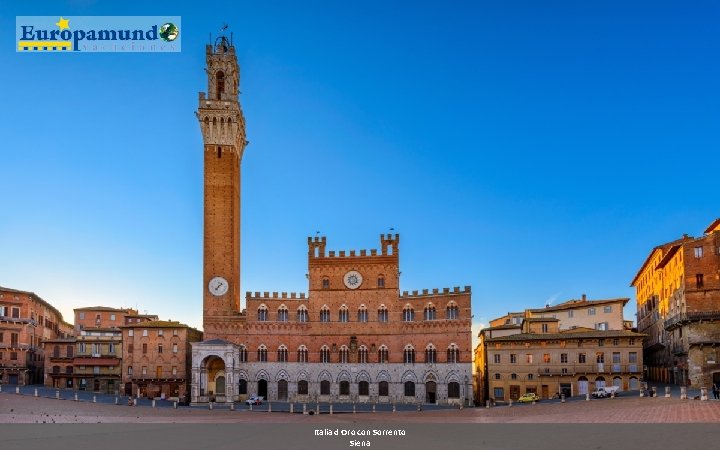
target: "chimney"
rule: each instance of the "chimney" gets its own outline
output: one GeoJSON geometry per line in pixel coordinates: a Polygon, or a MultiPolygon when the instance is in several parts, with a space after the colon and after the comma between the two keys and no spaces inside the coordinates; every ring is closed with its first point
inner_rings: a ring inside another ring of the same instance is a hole
{"type": "Polygon", "coordinates": [[[587,300],[586,294],[582,294],[582,301],[584,302],[588,301],[587,300]]]}

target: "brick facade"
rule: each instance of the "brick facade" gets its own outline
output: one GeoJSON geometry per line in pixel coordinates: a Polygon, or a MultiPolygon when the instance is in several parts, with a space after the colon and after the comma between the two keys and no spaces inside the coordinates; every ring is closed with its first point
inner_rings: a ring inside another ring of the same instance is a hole
{"type": "Polygon", "coordinates": [[[191,364],[191,342],[202,341],[202,332],[178,322],[166,321],[146,321],[122,326],[122,351],[124,356],[122,363],[122,394],[133,395],[143,397],[185,400],[189,384],[189,368],[191,364]]]}
{"type": "Polygon", "coordinates": [[[0,287],[0,383],[7,384],[18,384],[23,385],[43,382],[45,358],[44,350],[41,344],[43,340],[63,338],[72,335],[72,326],[64,321],[62,315],[57,309],[35,294],[30,292],[0,287]]]}
{"type": "Polygon", "coordinates": [[[645,345],[646,376],[649,380],[696,387],[710,387],[714,383],[720,383],[720,352],[716,351],[720,343],[720,218],[707,227],[703,236],[695,238],[685,235],[680,239],[657,246],[650,253],[631,283],[636,290],[638,317],[638,330],[649,335],[645,345]]]}
{"type": "Polygon", "coordinates": [[[237,99],[239,72],[233,46],[221,37],[217,45],[206,48],[208,94],[200,93],[200,106],[197,113],[204,139],[205,185],[203,308],[205,342],[193,344],[192,400],[197,403],[211,400],[234,401],[255,393],[274,400],[450,402],[459,403],[472,398],[472,369],[470,288],[437,289],[400,293],[399,234],[380,235],[380,249],[353,251],[327,251],[325,237],[308,238],[308,293],[247,292],[245,299],[246,310],[241,311],[239,302],[240,262],[240,164],[245,145],[244,119],[237,99]]]}

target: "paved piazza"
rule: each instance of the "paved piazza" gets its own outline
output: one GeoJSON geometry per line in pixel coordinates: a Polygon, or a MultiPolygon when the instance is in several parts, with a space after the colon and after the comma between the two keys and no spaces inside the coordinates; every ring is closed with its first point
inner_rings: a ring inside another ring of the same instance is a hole
{"type": "MultiPolygon", "coordinates": [[[[290,414],[286,412],[249,411],[247,406],[239,405],[234,412],[224,408],[206,409],[183,407],[174,410],[165,403],[164,407],[152,408],[149,404],[135,407],[127,406],[127,401],[118,405],[85,400],[75,401],[15,394],[4,389],[0,396],[0,423],[279,423],[298,423],[302,424],[321,423],[351,424],[356,422],[381,423],[621,423],[720,423],[720,401],[681,400],[677,398],[642,398],[633,396],[587,401],[573,399],[565,403],[553,402],[484,408],[413,410],[351,413],[347,412],[327,414],[328,405],[321,405],[323,415],[290,414]]],[[[284,405],[272,404],[277,408],[284,405]]]]}

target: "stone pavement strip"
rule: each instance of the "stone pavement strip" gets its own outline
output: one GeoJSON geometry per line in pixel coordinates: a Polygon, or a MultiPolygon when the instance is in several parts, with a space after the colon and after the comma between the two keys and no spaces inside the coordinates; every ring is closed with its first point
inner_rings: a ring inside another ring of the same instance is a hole
{"type": "Polygon", "coordinates": [[[152,408],[148,406],[131,407],[122,402],[118,405],[108,402],[76,401],[10,393],[5,388],[0,395],[0,423],[246,423],[343,423],[364,422],[387,423],[438,423],[442,422],[465,423],[720,423],[720,401],[713,400],[705,401],[658,397],[652,398],[627,397],[562,403],[553,402],[484,408],[447,409],[415,411],[346,413],[314,415],[304,415],[299,413],[250,411],[241,406],[232,412],[226,408],[205,409],[184,407],[174,408],[152,408]]]}

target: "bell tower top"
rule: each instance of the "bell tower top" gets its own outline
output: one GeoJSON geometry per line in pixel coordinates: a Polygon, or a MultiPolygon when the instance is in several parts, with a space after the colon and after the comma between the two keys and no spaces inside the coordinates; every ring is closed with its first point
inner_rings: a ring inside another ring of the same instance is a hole
{"type": "Polygon", "coordinates": [[[233,101],[237,102],[237,98],[239,91],[239,68],[235,52],[235,48],[232,43],[232,38],[228,39],[226,36],[222,35],[215,39],[215,43],[206,45],[206,70],[208,77],[208,81],[207,100],[216,100],[233,101]]]}
{"type": "Polygon", "coordinates": [[[240,71],[231,34],[230,38],[222,34],[215,39],[214,43],[206,45],[206,57],[207,93],[199,92],[199,107],[196,114],[200,123],[205,145],[226,146],[241,158],[246,144],[245,135],[245,124],[238,96],[239,90],[240,71]]]}

